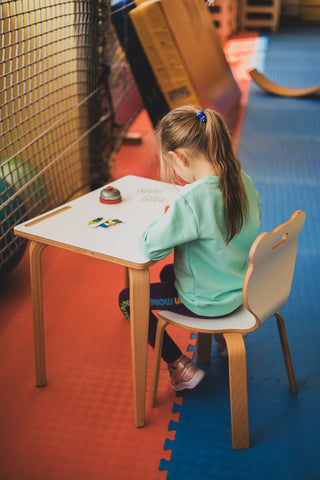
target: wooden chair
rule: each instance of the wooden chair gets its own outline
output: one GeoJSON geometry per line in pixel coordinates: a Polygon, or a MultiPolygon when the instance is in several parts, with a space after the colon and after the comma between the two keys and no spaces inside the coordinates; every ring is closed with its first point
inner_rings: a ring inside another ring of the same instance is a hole
{"type": "Polygon", "coordinates": [[[249,433],[247,387],[246,354],[243,335],[256,330],[267,320],[272,316],[276,317],[283,354],[289,383],[293,393],[297,394],[297,387],[283,318],[278,311],[286,302],[290,293],[295,264],[298,237],[305,220],[305,212],[297,210],[287,222],[279,226],[271,232],[261,233],[254,242],[249,253],[249,267],[244,280],[243,293],[243,304],[234,312],[224,317],[208,318],[193,318],[165,311],[159,312],[158,316],[159,320],[158,324],[150,391],[150,398],[151,406],[155,407],[164,330],[168,323],[198,333],[198,354],[197,361],[210,360],[210,350],[212,334],[217,333],[222,333],[226,341],[228,352],[229,378],[231,413],[232,445],[234,449],[249,448],[249,433]],[[208,351],[199,352],[204,345],[208,351]]]}

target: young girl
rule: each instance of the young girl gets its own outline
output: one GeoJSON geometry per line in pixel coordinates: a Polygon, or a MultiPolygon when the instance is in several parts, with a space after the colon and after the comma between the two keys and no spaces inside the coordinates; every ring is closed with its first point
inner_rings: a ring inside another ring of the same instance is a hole
{"type": "MultiPolygon", "coordinates": [[[[226,125],[219,114],[209,109],[199,111],[196,107],[184,106],[170,112],[160,121],[157,131],[160,158],[161,178],[173,182],[179,178],[188,183],[180,189],[175,199],[165,214],[149,226],[142,236],[140,246],[142,252],[148,259],[159,260],[165,258],[174,250],[174,265],[165,266],[160,275],[160,283],[150,284],[150,299],[149,344],[154,347],[157,322],[152,310],[168,310],[194,317],[216,317],[225,315],[237,309],[242,303],[242,290],[244,277],[248,266],[248,252],[257,234],[260,222],[260,200],[251,180],[241,169],[240,164],[233,151],[230,137],[226,125]]],[[[201,380],[205,374],[184,354],[165,331],[162,353],[162,357],[168,364],[170,384],[175,391],[194,388],[201,380]]],[[[126,288],[120,295],[120,307],[125,316],[130,320],[129,292],[126,288]]],[[[227,354],[223,335],[215,335],[220,353],[227,354]]]]}

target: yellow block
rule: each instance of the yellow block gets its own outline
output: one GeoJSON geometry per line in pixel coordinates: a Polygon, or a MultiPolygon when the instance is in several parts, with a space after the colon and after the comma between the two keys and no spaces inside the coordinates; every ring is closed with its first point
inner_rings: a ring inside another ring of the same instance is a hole
{"type": "Polygon", "coordinates": [[[130,16],[142,46],[162,92],[170,108],[173,109],[183,105],[190,104],[200,107],[201,103],[183,62],[179,51],[169,29],[161,7],[161,3],[157,0],[146,1],[136,0],[142,4],[129,12],[130,16]]]}

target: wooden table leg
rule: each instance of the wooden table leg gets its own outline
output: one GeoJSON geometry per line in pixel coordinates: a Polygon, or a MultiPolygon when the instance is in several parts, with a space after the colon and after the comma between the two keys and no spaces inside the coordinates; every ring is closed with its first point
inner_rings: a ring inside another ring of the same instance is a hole
{"type": "Polygon", "coordinates": [[[35,359],[36,381],[37,386],[42,386],[46,385],[45,347],[44,334],[43,311],[42,286],[41,259],[41,254],[46,245],[33,241],[31,241],[29,252],[30,264],[31,288],[32,301],[33,319],[34,348],[35,354],[35,359]]]}
{"type": "Polygon", "coordinates": [[[145,411],[146,384],[147,368],[148,332],[150,295],[150,281],[148,269],[140,270],[129,268],[130,293],[131,341],[133,379],[134,399],[134,419],[137,427],[141,427],[144,425],[145,411]]]}

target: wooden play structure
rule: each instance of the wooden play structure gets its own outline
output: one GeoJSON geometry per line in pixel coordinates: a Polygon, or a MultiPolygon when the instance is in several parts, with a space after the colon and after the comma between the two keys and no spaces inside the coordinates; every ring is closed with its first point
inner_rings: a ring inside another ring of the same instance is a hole
{"type": "Polygon", "coordinates": [[[277,31],[279,24],[280,15],[281,7],[281,0],[271,0],[262,2],[258,0],[241,0],[241,15],[240,26],[242,30],[249,29],[270,28],[273,32],[277,31]]]}
{"type": "Polygon", "coordinates": [[[252,80],[261,88],[267,92],[277,96],[296,97],[301,97],[313,95],[320,91],[320,83],[316,85],[310,87],[300,88],[293,88],[282,86],[273,82],[264,75],[256,69],[253,69],[248,72],[252,80]]]}

